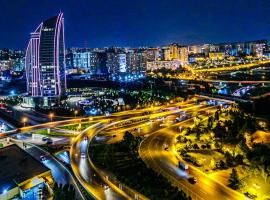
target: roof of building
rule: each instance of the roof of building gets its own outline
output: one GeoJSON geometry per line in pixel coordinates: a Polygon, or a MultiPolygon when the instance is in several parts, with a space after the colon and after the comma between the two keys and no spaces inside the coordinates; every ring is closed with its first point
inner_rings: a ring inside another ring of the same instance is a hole
{"type": "Polygon", "coordinates": [[[21,148],[14,144],[0,149],[0,194],[4,192],[5,190],[9,190],[13,188],[17,185],[23,182],[41,174],[50,171],[50,169],[45,166],[25,151],[21,149],[21,148]]]}

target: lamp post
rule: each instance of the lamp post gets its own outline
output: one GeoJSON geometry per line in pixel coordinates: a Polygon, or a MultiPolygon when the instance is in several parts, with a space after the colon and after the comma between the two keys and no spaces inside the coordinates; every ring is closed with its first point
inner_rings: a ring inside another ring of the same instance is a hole
{"type": "Polygon", "coordinates": [[[78,113],[78,111],[76,110],[74,111],[75,119],[78,113]]]}
{"type": "Polygon", "coordinates": [[[55,114],[51,113],[49,115],[51,122],[52,122],[54,115],[55,114]]]}
{"type": "Polygon", "coordinates": [[[25,128],[26,123],[28,120],[25,116],[22,120],[22,121],[24,125],[25,128]]]}

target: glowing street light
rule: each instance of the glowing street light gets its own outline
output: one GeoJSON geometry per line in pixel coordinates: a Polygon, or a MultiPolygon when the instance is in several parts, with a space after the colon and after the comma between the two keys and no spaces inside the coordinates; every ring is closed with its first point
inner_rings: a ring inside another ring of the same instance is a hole
{"type": "Polygon", "coordinates": [[[78,111],[76,110],[74,111],[75,119],[78,113],[78,111]]]}
{"type": "Polygon", "coordinates": [[[51,123],[54,116],[54,114],[52,113],[50,113],[49,116],[51,120],[51,123]]]}
{"type": "Polygon", "coordinates": [[[24,125],[25,128],[26,123],[28,120],[27,116],[26,118],[25,116],[22,120],[22,121],[24,125]]]}

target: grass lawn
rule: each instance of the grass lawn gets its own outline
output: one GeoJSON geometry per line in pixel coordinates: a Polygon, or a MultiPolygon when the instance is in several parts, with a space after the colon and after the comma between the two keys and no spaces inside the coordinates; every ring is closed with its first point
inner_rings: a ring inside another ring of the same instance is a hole
{"type": "Polygon", "coordinates": [[[62,126],[56,127],[58,128],[66,130],[79,131],[85,130],[85,129],[94,124],[96,123],[94,122],[87,122],[85,123],[81,123],[81,125],[79,124],[75,124],[62,126]]]}
{"type": "Polygon", "coordinates": [[[36,131],[33,133],[38,134],[52,136],[68,136],[72,137],[75,135],[73,134],[67,133],[63,133],[50,130],[50,131],[49,135],[47,129],[41,129],[36,131]]]}

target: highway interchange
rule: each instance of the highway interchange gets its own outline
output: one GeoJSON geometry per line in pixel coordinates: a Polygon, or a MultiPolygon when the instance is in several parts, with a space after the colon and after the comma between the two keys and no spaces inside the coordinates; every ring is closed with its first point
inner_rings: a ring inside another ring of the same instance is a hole
{"type": "MultiPolygon", "coordinates": [[[[43,129],[53,128],[59,126],[86,122],[89,121],[97,122],[83,131],[71,140],[70,154],[70,158],[72,170],[76,178],[88,193],[95,199],[147,199],[147,197],[120,183],[109,173],[96,167],[89,157],[88,152],[89,145],[93,139],[98,139],[102,135],[108,136],[109,140],[103,141],[106,143],[112,143],[120,141],[125,131],[130,131],[135,135],[146,136],[139,148],[139,153],[144,162],[150,167],[167,178],[174,185],[185,191],[193,199],[244,199],[244,196],[239,193],[228,188],[217,181],[210,178],[205,174],[194,167],[190,167],[190,174],[198,179],[198,183],[195,185],[189,183],[186,177],[177,166],[178,161],[181,159],[175,150],[175,135],[179,133],[179,127],[187,127],[192,125],[194,121],[194,117],[199,117],[203,118],[214,112],[219,105],[207,105],[208,97],[197,96],[196,99],[192,99],[184,102],[175,103],[162,106],[157,106],[136,110],[115,113],[110,116],[102,116],[87,118],[78,118],[61,121],[56,121],[12,130],[5,133],[0,133],[0,137],[4,138],[16,134],[43,129]],[[175,119],[182,115],[189,116],[176,123],[175,119]],[[168,151],[163,150],[165,146],[169,147],[168,151]]],[[[218,99],[218,103],[229,104],[234,102],[218,99]]]]}

